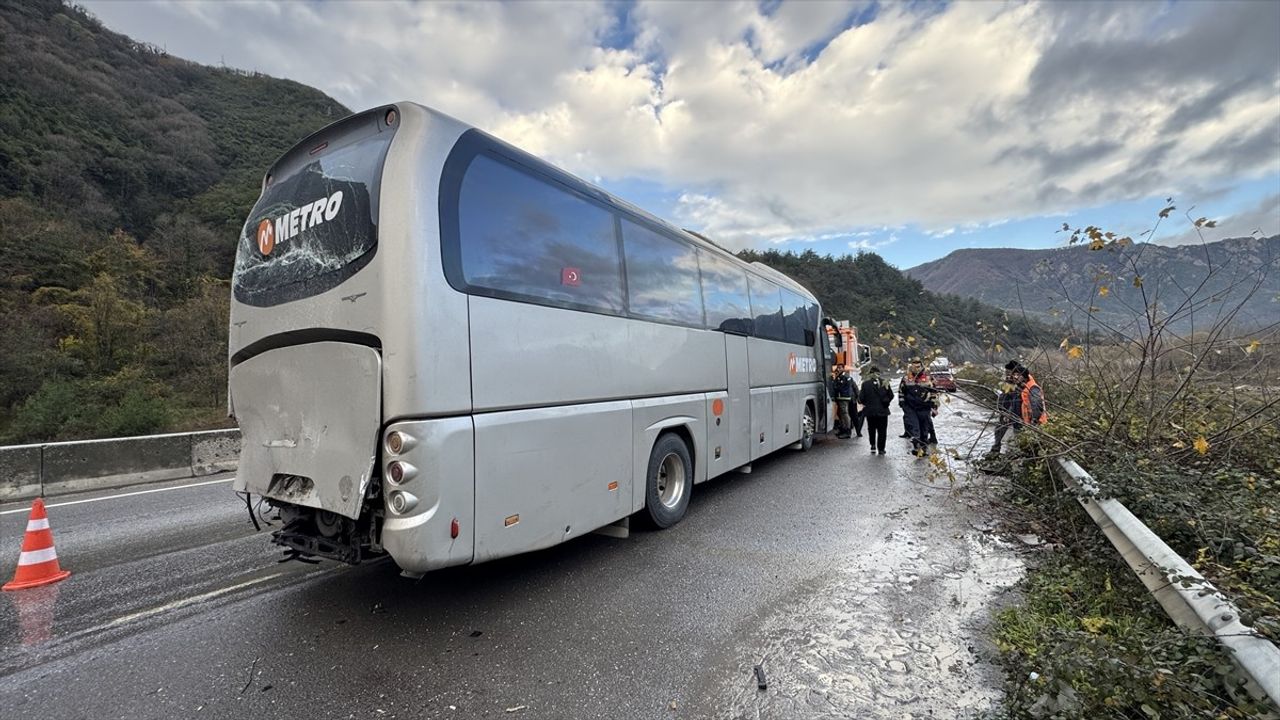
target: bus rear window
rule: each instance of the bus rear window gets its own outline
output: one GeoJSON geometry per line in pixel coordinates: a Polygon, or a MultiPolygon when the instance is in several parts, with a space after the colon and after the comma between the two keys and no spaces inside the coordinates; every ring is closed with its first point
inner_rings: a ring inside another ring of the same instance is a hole
{"type": "Polygon", "coordinates": [[[335,149],[316,144],[328,151],[313,160],[289,163],[288,155],[277,167],[278,174],[253,209],[240,238],[233,277],[234,296],[240,302],[255,306],[270,306],[317,295],[336,287],[368,264],[376,251],[379,185],[384,161],[393,133],[362,123],[358,134],[365,137],[352,139],[349,131],[331,141],[345,143],[335,149]]]}

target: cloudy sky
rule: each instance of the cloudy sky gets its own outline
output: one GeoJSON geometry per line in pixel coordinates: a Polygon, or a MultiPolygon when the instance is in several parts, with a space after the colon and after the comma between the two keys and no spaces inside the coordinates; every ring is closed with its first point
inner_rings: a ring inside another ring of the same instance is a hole
{"type": "Polygon", "coordinates": [[[1154,234],[1159,242],[1197,241],[1183,212],[1218,220],[1206,239],[1280,232],[1280,2],[903,2],[471,2],[136,2],[81,0],[108,27],[198,62],[255,70],[314,86],[355,110],[391,101],[412,100],[435,107],[552,161],[669,220],[736,247],[802,249],[838,254],[872,249],[903,269],[965,247],[1048,247],[1064,242],[1060,226],[1094,224],[1135,237],[1151,228],[1167,196],[1180,208],[1154,234]]]}

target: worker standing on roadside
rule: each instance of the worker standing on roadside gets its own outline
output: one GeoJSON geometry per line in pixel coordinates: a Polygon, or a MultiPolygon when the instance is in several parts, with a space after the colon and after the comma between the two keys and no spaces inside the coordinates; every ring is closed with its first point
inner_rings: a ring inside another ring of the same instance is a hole
{"type": "Polygon", "coordinates": [[[852,424],[850,414],[850,406],[853,396],[853,381],[848,369],[840,367],[833,368],[832,393],[836,400],[838,412],[837,438],[847,438],[851,437],[852,424]]]}
{"type": "Polygon", "coordinates": [[[928,446],[928,425],[930,418],[937,415],[937,405],[936,394],[931,380],[919,358],[912,358],[908,366],[907,372],[899,386],[899,395],[906,417],[906,425],[911,438],[913,452],[918,456],[925,456],[928,446]]]}
{"type": "Polygon", "coordinates": [[[1048,418],[1044,400],[1043,391],[1025,366],[1020,366],[1016,371],[1021,381],[1020,400],[1020,409],[1022,424],[1029,426],[1043,425],[1048,418]]]}
{"type": "Polygon", "coordinates": [[[1018,371],[1021,366],[1016,360],[1010,360],[1005,366],[1005,375],[997,402],[997,422],[991,454],[997,454],[1001,452],[1003,439],[1011,430],[1015,432],[1022,419],[1021,404],[1021,376],[1018,371]]]}
{"type": "Polygon", "coordinates": [[[858,396],[858,407],[865,419],[871,454],[885,455],[887,427],[891,401],[895,398],[888,382],[881,378],[879,368],[872,365],[867,371],[867,376],[861,386],[858,396]]]}

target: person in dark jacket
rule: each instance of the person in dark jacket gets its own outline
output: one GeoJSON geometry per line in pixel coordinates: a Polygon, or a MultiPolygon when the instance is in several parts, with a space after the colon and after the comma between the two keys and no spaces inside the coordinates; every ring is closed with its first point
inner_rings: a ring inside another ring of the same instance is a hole
{"type": "Polygon", "coordinates": [[[888,382],[881,378],[879,368],[874,365],[867,370],[867,376],[864,380],[859,391],[858,400],[859,409],[865,419],[872,454],[885,454],[888,417],[894,394],[888,382]]]}
{"type": "Polygon", "coordinates": [[[1005,366],[1005,377],[997,403],[997,422],[991,454],[999,454],[1002,448],[1003,438],[1012,430],[1016,432],[1016,428],[1021,420],[1021,379],[1019,370],[1021,366],[1016,360],[1011,360],[1005,366]]]}
{"type": "Polygon", "coordinates": [[[852,422],[850,416],[850,405],[852,401],[854,392],[854,386],[852,378],[847,369],[837,367],[833,369],[832,394],[837,404],[837,420],[836,437],[842,439],[851,437],[852,422]]]}
{"type": "Polygon", "coordinates": [[[919,359],[913,358],[908,366],[907,372],[899,386],[899,397],[905,413],[908,431],[911,436],[913,451],[918,457],[926,454],[928,446],[928,424],[931,417],[937,415],[937,404],[936,395],[932,382],[919,359]]]}

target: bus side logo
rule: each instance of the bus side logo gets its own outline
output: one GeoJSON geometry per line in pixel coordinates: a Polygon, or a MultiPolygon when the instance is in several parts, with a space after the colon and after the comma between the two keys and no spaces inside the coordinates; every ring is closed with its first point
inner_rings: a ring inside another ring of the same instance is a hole
{"type": "Polygon", "coordinates": [[[808,373],[816,372],[817,368],[817,363],[816,358],[810,357],[799,357],[794,353],[790,353],[788,357],[788,365],[790,374],[794,375],[799,372],[808,373]]]}
{"type": "Polygon", "coordinates": [[[265,219],[260,222],[257,232],[257,239],[258,247],[262,255],[267,256],[272,252],[275,242],[273,222],[269,219],[265,219]]]}

